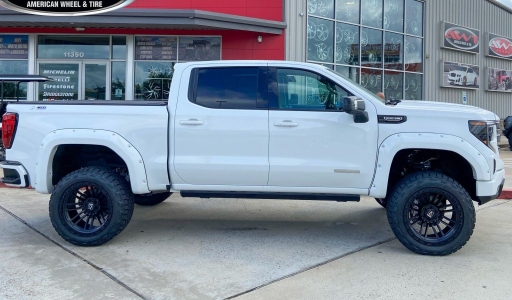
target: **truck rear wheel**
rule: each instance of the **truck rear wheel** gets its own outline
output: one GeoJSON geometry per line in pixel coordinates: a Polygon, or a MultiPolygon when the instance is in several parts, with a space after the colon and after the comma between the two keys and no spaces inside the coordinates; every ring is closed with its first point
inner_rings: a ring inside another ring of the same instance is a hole
{"type": "Polygon", "coordinates": [[[81,246],[95,246],[100,245],[110,240],[122,231],[127,225],[132,217],[134,206],[134,197],[128,184],[120,175],[105,167],[86,167],[68,174],[58,183],[50,199],[49,208],[49,213],[52,224],[59,235],[68,242],[81,246]]]}
{"type": "Polygon", "coordinates": [[[143,206],[152,206],[160,203],[164,201],[172,195],[172,193],[170,192],[163,192],[165,193],[151,194],[147,194],[135,195],[134,197],[136,205],[137,204],[143,206]]]}
{"type": "Polygon", "coordinates": [[[465,189],[453,179],[443,174],[429,171],[414,173],[407,176],[398,183],[387,203],[387,212],[389,224],[399,241],[410,250],[420,254],[441,256],[456,252],[466,244],[473,232],[476,220],[474,206],[471,198],[465,189]]]}

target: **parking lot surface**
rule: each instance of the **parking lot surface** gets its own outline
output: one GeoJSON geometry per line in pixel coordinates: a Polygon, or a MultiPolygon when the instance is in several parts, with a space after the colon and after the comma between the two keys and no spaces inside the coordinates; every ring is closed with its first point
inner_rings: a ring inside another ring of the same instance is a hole
{"type": "MultiPolygon", "coordinates": [[[[512,201],[496,200],[477,208],[477,222],[474,233],[468,244],[456,253],[446,257],[431,257],[418,255],[409,251],[396,240],[387,222],[386,213],[371,197],[363,197],[359,203],[345,203],[310,201],[222,199],[184,199],[176,195],[154,207],[137,206],[130,224],[119,236],[102,246],[87,248],[73,246],[59,237],[51,225],[48,214],[49,195],[42,195],[30,190],[0,188],[0,299],[226,299],[397,299],[401,298],[432,299],[460,298],[469,299],[512,299],[512,290],[509,283],[512,272],[512,201]]],[[[506,187],[512,187],[512,151],[502,151],[507,173],[506,187]]]]}

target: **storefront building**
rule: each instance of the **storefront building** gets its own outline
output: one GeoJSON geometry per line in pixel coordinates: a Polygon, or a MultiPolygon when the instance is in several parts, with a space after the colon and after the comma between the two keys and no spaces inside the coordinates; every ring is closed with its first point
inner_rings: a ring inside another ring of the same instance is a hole
{"type": "MultiPolygon", "coordinates": [[[[46,75],[55,78],[56,82],[25,87],[22,94],[40,100],[84,99],[127,100],[154,100],[167,98],[174,64],[178,62],[203,60],[260,59],[292,60],[322,64],[343,74],[374,92],[384,92],[387,99],[428,100],[473,105],[496,112],[502,118],[512,114],[512,26],[508,26],[512,10],[494,0],[452,0],[448,1],[420,0],[318,0],[206,1],[202,0],[174,1],[155,0],[151,2],[136,0],[128,7],[99,15],[79,17],[48,17],[23,14],[0,8],[0,73],[25,73],[46,75]]],[[[9,88],[4,88],[4,96],[14,97],[9,88]]]]}
{"type": "MultiPolygon", "coordinates": [[[[284,60],[284,38],[283,5],[282,1],[265,0],[254,3],[244,1],[236,2],[227,0],[213,1],[149,1],[136,0],[127,7],[99,15],[72,17],[54,17],[24,14],[0,7],[0,74],[39,74],[53,78],[57,81],[36,85],[22,86],[21,99],[54,100],[92,99],[97,100],[152,100],[167,99],[174,64],[178,62],[207,60],[258,59],[284,60]]],[[[4,99],[15,98],[13,86],[5,84],[3,91],[4,99]]]]}

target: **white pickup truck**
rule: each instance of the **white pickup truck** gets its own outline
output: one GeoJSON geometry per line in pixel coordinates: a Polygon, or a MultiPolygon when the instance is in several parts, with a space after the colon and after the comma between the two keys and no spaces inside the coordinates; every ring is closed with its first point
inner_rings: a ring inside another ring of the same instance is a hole
{"type": "Polygon", "coordinates": [[[9,104],[3,120],[3,139],[8,158],[1,166],[4,171],[3,183],[18,187],[34,187],[37,192],[51,194],[49,207],[51,221],[56,231],[66,240],[76,245],[93,246],[105,243],[121,232],[131,219],[134,204],[154,205],[164,201],[172,192],[180,192],[183,197],[283,199],[358,201],[361,195],[374,197],[386,208],[390,226],[400,241],[409,249],[420,254],[445,255],[458,251],[469,239],[476,223],[473,201],[483,204],[499,196],[504,183],[504,165],[499,156],[497,141],[497,114],[475,107],[424,101],[384,101],[355,83],[325,67],[313,64],[278,61],[220,61],[176,64],[168,101],[98,101],[28,102],[9,104]]]}

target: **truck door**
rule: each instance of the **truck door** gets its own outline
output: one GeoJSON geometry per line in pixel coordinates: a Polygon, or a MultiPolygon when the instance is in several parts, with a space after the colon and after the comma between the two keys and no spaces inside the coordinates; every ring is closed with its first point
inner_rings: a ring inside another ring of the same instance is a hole
{"type": "Polygon", "coordinates": [[[180,92],[176,110],[174,139],[175,147],[174,167],[179,176],[187,183],[197,185],[213,185],[266,186],[268,181],[269,164],[268,159],[268,145],[269,133],[268,129],[267,70],[266,65],[249,67],[212,67],[196,68],[192,70],[189,94],[180,92]]]}
{"type": "Polygon", "coordinates": [[[352,95],[340,86],[324,76],[307,70],[269,67],[269,86],[275,88],[269,90],[269,128],[270,132],[269,153],[270,170],[268,186],[346,188],[369,189],[375,169],[378,134],[376,110],[373,105],[366,105],[370,122],[356,124],[352,116],[340,110],[342,97],[352,95]]]}

